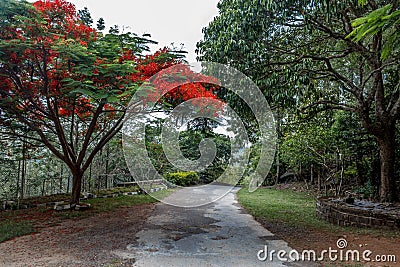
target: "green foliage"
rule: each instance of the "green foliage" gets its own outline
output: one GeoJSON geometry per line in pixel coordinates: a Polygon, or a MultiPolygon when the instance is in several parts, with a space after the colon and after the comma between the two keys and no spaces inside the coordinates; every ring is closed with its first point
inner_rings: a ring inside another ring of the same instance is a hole
{"type": "Polygon", "coordinates": [[[380,34],[385,34],[386,40],[382,49],[381,58],[385,60],[392,54],[390,53],[399,52],[398,48],[400,43],[400,35],[398,31],[398,27],[400,24],[400,10],[396,10],[391,3],[384,6],[376,9],[364,16],[353,20],[352,25],[355,29],[346,37],[358,42],[364,39],[370,38],[375,35],[380,34]]]}
{"type": "Polygon", "coordinates": [[[284,135],[280,152],[282,161],[293,168],[298,169],[301,163],[305,167],[314,164],[318,164],[322,165],[330,160],[329,155],[335,152],[335,147],[334,140],[331,135],[328,128],[314,124],[308,124],[298,128],[292,132],[284,135]]]}
{"type": "Polygon", "coordinates": [[[367,1],[369,0],[358,0],[358,4],[362,6],[363,5],[367,4],[367,1]]]}
{"type": "Polygon", "coordinates": [[[325,181],[329,178],[335,178],[336,183],[342,178],[346,184],[354,185],[354,183],[361,184],[365,182],[370,171],[375,155],[370,152],[376,150],[373,137],[367,134],[360,124],[355,114],[344,111],[336,111],[334,112],[326,112],[321,116],[305,122],[297,124],[293,127],[287,126],[282,129],[283,134],[281,141],[279,153],[282,165],[286,171],[289,168],[294,170],[298,176],[300,169],[308,175],[313,165],[313,172],[319,173],[325,181]],[[340,171],[343,166],[343,173],[340,171]]]}
{"type": "Polygon", "coordinates": [[[33,232],[33,228],[31,224],[29,222],[25,221],[18,222],[10,220],[3,220],[5,221],[0,221],[0,243],[2,242],[10,239],[16,237],[29,234],[33,232]]]}
{"type": "MultiPolygon", "coordinates": [[[[382,171],[379,173],[381,186],[380,197],[381,201],[396,201],[396,177],[393,173],[393,149],[385,149],[392,140],[400,112],[399,78],[400,74],[399,32],[400,6],[398,1],[376,1],[373,5],[364,0],[315,0],[259,1],[231,0],[221,0],[218,5],[220,13],[203,31],[204,37],[197,45],[200,60],[214,61],[228,64],[239,69],[254,80],[264,93],[272,107],[277,107],[282,114],[281,119],[284,124],[296,123],[303,118],[302,125],[297,129],[283,129],[279,135],[284,138],[279,154],[284,162],[295,168],[317,162],[326,169],[333,169],[328,177],[333,177],[343,166],[347,169],[348,161],[356,161],[358,177],[369,173],[360,162],[373,162],[377,145],[381,148],[382,171]],[[319,125],[319,122],[310,121],[311,117],[326,116],[327,110],[341,110],[352,115],[338,115],[338,125],[319,125]],[[341,142],[334,142],[337,137],[341,138],[341,142]],[[384,160],[390,156],[392,160],[384,160]],[[343,120],[347,116],[349,121],[343,120]],[[336,163],[343,160],[343,164],[336,163]],[[296,117],[297,121],[290,118],[296,117]]],[[[359,182],[368,180],[362,177],[359,182]]]]}
{"type": "Polygon", "coordinates": [[[194,185],[198,183],[199,183],[200,179],[197,173],[195,172],[178,172],[174,173],[168,173],[164,175],[166,180],[167,180],[172,183],[179,186],[185,186],[194,185]]]}
{"type": "MultiPolygon", "coordinates": [[[[190,160],[197,160],[201,155],[199,148],[200,142],[206,138],[210,138],[215,143],[217,152],[214,161],[204,170],[198,173],[202,183],[208,183],[213,181],[219,177],[225,170],[230,158],[230,138],[222,134],[215,134],[211,131],[216,127],[216,123],[210,120],[197,119],[190,122],[187,130],[180,132],[179,137],[179,146],[183,156],[190,160]]],[[[146,144],[147,152],[156,170],[161,174],[173,173],[178,171],[180,171],[171,164],[170,164],[163,151],[161,136],[161,132],[163,120],[161,119],[150,125],[146,125],[146,144]]]]}
{"type": "Polygon", "coordinates": [[[24,16],[28,14],[31,7],[28,2],[24,1],[0,1],[0,33],[3,29],[5,30],[4,26],[9,24],[10,22],[14,23],[17,19],[14,15],[20,16],[24,16]]]}
{"type": "Polygon", "coordinates": [[[79,17],[86,26],[91,26],[93,22],[93,20],[89,11],[87,7],[83,7],[85,8],[81,10],[78,10],[78,15],[79,17]]]}
{"type": "Polygon", "coordinates": [[[99,20],[97,22],[96,26],[97,30],[101,31],[105,29],[105,22],[103,18],[99,18],[99,20]]]}
{"type": "Polygon", "coordinates": [[[360,195],[364,199],[373,199],[376,195],[377,191],[375,186],[370,182],[372,181],[367,181],[367,183],[366,184],[355,189],[354,192],[360,195]]]}
{"type": "Polygon", "coordinates": [[[229,137],[222,134],[214,134],[211,129],[207,129],[207,125],[210,126],[210,120],[206,124],[203,120],[198,126],[197,124],[198,130],[192,124],[192,128],[186,131],[180,133],[180,137],[179,144],[183,155],[187,158],[193,160],[197,160],[201,156],[199,148],[199,144],[204,138],[208,138],[212,139],[216,146],[217,153],[214,160],[211,165],[207,167],[204,171],[198,172],[202,182],[207,183],[211,182],[218,178],[225,170],[229,162],[231,151],[230,142],[229,137]]]}
{"type": "Polygon", "coordinates": [[[349,177],[354,177],[358,174],[358,170],[357,170],[355,162],[352,163],[354,164],[347,166],[347,167],[344,171],[344,176],[349,177]]]}

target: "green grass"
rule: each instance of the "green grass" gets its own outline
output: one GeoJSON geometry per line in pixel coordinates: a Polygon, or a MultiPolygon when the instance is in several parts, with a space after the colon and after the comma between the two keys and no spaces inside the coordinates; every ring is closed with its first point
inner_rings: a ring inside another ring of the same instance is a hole
{"type": "MultiPolygon", "coordinates": [[[[96,212],[104,212],[113,210],[120,207],[128,207],[141,204],[152,203],[159,201],[158,200],[149,195],[146,194],[127,196],[120,196],[113,198],[104,198],[90,199],[83,202],[84,203],[91,203],[91,209],[96,212]]],[[[167,196],[175,190],[169,189],[167,190],[162,190],[151,194],[159,199],[161,199],[167,196]]]]}
{"type": "Polygon", "coordinates": [[[144,195],[126,196],[120,196],[113,198],[105,198],[91,199],[83,202],[86,203],[90,203],[92,207],[93,210],[97,212],[104,212],[113,210],[117,208],[123,207],[127,207],[148,203],[152,203],[157,201],[157,200],[148,195],[144,195]]]}
{"type": "Polygon", "coordinates": [[[64,201],[69,200],[70,196],[69,194],[53,194],[55,195],[44,196],[32,197],[20,200],[20,205],[35,204],[40,204],[49,202],[53,202],[64,201]]]}
{"type": "MultiPolygon", "coordinates": [[[[144,195],[120,196],[113,198],[105,198],[91,199],[81,202],[83,203],[91,203],[91,208],[84,211],[69,211],[71,210],[56,212],[49,212],[50,208],[49,207],[45,208],[43,207],[26,210],[14,210],[0,213],[0,242],[19,236],[29,234],[35,231],[35,219],[32,218],[42,217],[45,213],[49,220],[51,220],[50,225],[56,225],[65,220],[77,218],[88,218],[100,213],[107,212],[124,207],[131,207],[137,205],[157,202],[158,200],[149,195],[142,194],[144,195]]],[[[161,199],[171,194],[176,189],[169,189],[156,192],[152,194],[159,199],[161,199]]],[[[39,198],[35,199],[40,202],[39,198]]]]}
{"type": "Polygon", "coordinates": [[[316,215],[316,198],[311,194],[303,192],[298,192],[288,189],[278,190],[274,188],[260,188],[251,194],[245,188],[238,191],[238,199],[241,205],[255,217],[271,223],[282,223],[291,227],[301,227],[329,231],[360,234],[385,237],[394,237],[399,236],[400,231],[383,229],[360,228],[350,227],[342,227],[334,225],[322,220],[318,219],[316,215]]]}
{"type": "MultiPolygon", "coordinates": [[[[84,203],[91,203],[91,209],[95,212],[105,212],[113,210],[117,208],[124,207],[128,207],[142,204],[158,202],[158,200],[147,194],[141,194],[143,195],[125,196],[120,196],[113,198],[104,198],[90,199],[83,202],[84,203]]],[[[172,189],[167,190],[162,190],[157,192],[151,193],[160,200],[175,191],[172,189]]]]}
{"type": "Polygon", "coordinates": [[[10,220],[7,220],[0,222],[0,242],[2,242],[10,239],[14,237],[20,236],[32,233],[34,230],[31,224],[30,223],[25,221],[17,222],[10,220]]]}
{"type": "Polygon", "coordinates": [[[251,194],[247,189],[241,189],[238,194],[238,198],[241,205],[249,211],[254,216],[271,222],[284,223],[289,226],[311,227],[322,228],[332,228],[332,226],[323,221],[319,220],[316,216],[316,202],[315,197],[306,193],[302,193],[291,190],[281,190],[260,188],[251,194]]]}
{"type": "Polygon", "coordinates": [[[160,190],[162,191],[153,192],[152,195],[158,199],[161,200],[168,196],[174,192],[178,190],[178,188],[169,188],[171,189],[160,190]]]}
{"type": "Polygon", "coordinates": [[[77,218],[77,217],[82,218],[87,218],[99,213],[111,211],[123,207],[129,207],[142,204],[157,202],[157,200],[148,195],[136,195],[132,196],[120,196],[112,198],[106,198],[90,199],[81,202],[86,203],[92,204],[89,210],[81,211],[68,210],[54,213],[55,215],[60,217],[64,219],[77,218]]]}
{"type": "Polygon", "coordinates": [[[77,218],[86,218],[94,215],[94,214],[111,211],[120,208],[125,207],[129,207],[137,205],[158,202],[157,199],[161,199],[167,196],[176,190],[174,189],[166,189],[151,194],[158,198],[156,199],[151,196],[146,194],[129,196],[120,196],[112,198],[99,198],[82,201],[82,203],[87,203],[91,204],[91,209],[84,211],[72,211],[68,210],[55,213],[57,217],[58,216],[64,219],[77,218]]]}

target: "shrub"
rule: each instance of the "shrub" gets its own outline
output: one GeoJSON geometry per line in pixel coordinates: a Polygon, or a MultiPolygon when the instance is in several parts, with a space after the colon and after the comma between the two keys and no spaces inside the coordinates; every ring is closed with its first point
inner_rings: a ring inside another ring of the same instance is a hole
{"type": "Polygon", "coordinates": [[[197,173],[195,172],[177,172],[173,173],[169,173],[165,174],[165,179],[174,184],[179,186],[183,186],[194,185],[199,183],[200,179],[197,173]]]}

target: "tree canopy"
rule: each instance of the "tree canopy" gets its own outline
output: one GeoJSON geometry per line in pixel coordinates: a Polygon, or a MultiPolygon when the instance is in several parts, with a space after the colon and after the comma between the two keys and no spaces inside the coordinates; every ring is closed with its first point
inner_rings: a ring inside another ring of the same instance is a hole
{"type": "Polygon", "coordinates": [[[385,201],[393,201],[397,199],[394,166],[395,155],[394,150],[396,124],[400,114],[399,73],[400,56],[395,45],[398,41],[396,30],[399,24],[390,24],[398,19],[398,11],[400,7],[398,1],[341,1],[317,0],[261,1],[223,0],[219,3],[220,14],[204,30],[204,39],[197,44],[200,60],[211,60],[235,66],[254,79],[265,93],[272,105],[294,110],[298,113],[314,114],[329,109],[348,111],[354,113],[366,131],[374,136],[380,148],[381,161],[380,200],[385,201]]]}

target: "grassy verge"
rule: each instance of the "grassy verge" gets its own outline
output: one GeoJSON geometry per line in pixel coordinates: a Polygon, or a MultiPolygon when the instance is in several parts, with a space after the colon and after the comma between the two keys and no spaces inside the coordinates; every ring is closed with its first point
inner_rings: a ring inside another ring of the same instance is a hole
{"type": "Polygon", "coordinates": [[[10,220],[6,220],[1,222],[0,223],[0,242],[2,242],[10,239],[14,237],[20,236],[32,233],[34,230],[32,226],[29,222],[21,221],[23,222],[17,222],[10,220]]]}
{"type": "Polygon", "coordinates": [[[251,214],[256,218],[260,219],[266,222],[283,224],[289,227],[298,227],[333,232],[352,233],[373,235],[385,237],[394,237],[400,235],[399,231],[380,229],[375,229],[348,227],[340,227],[318,219],[316,215],[316,197],[306,192],[299,192],[289,189],[280,190],[273,188],[260,188],[251,194],[245,188],[238,191],[238,199],[241,205],[251,214]]]}
{"type": "Polygon", "coordinates": [[[153,196],[159,200],[161,200],[165,198],[166,197],[167,197],[174,192],[178,190],[178,188],[171,188],[169,189],[163,190],[155,192],[152,193],[153,196]]]}
{"type": "Polygon", "coordinates": [[[170,194],[176,190],[172,189],[168,189],[152,193],[156,198],[146,194],[141,195],[127,196],[120,196],[113,198],[102,198],[90,199],[82,202],[91,204],[91,209],[84,211],[68,211],[56,212],[55,215],[65,219],[80,217],[78,218],[84,218],[92,216],[95,214],[114,210],[118,208],[127,207],[143,204],[158,202],[158,199],[162,199],[170,194]]]}
{"type": "Polygon", "coordinates": [[[254,217],[263,219],[270,222],[283,223],[289,226],[294,226],[320,228],[332,228],[332,225],[331,225],[319,220],[316,216],[316,202],[315,197],[303,192],[296,192],[292,190],[278,190],[269,188],[267,189],[261,188],[250,194],[247,189],[241,189],[238,194],[238,199],[241,205],[249,211],[254,217]]]}
{"type": "Polygon", "coordinates": [[[173,189],[166,190],[162,190],[157,192],[152,193],[157,199],[156,199],[151,196],[146,194],[130,196],[120,196],[113,198],[102,198],[90,199],[83,202],[86,203],[90,203],[92,208],[91,209],[92,211],[97,213],[100,212],[105,212],[113,210],[117,208],[134,206],[142,204],[158,202],[157,198],[158,199],[161,199],[167,196],[175,190],[173,189]]]}
{"type": "Polygon", "coordinates": [[[129,207],[137,205],[156,202],[157,200],[148,195],[136,195],[134,196],[120,196],[112,198],[103,198],[91,199],[81,202],[83,203],[87,203],[91,204],[91,208],[89,210],[81,211],[68,210],[59,212],[55,212],[54,215],[63,219],[78,218],[85,218],[90,217],[96,214],[111,211],[120,208],[125,207],[129,207]]]}

